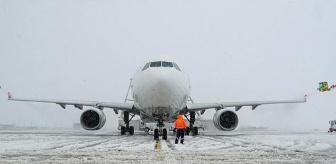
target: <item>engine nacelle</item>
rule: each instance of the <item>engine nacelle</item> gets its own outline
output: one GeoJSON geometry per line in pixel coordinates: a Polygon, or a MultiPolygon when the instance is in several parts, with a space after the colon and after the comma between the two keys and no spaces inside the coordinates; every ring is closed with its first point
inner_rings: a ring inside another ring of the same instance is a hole
{"type": "Polygon", "coordinates": [[[82,126],[85,130],[98,130],[102,128],[105,124],[106,120],[106,117],[102,110],[96,109],[87,109],[82,113],[80,118],[80,122],[82,126]]]}
{"type": "Polygon", "coordinates": [[[230,131],[235,130],[238,125],[238,121],[239,123],[238,117],[235,112],[234,112],[230,110],[221,109],[221,110],[216,111],[215,115],[214,113],[213,121],[216,128],[220,130],[226,131],[230,131]]]}

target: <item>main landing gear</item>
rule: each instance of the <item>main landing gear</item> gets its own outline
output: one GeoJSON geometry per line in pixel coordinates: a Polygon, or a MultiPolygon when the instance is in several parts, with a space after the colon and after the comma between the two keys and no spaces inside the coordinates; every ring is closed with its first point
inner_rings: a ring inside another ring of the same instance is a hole
{"type": "Polygon", "coordinates": [[[123,114],[124,119],[123,117],[123,119],[126,126],[121,126],[121,135],[125,135],[127,131],[130,135],[134,135],[134,128],[133,126],[129,126],[130,121],[132,120],[135,115],[125,111],[123,114]],[[129,116],[131,115],[131,117],[129,120],[129,116]]]}
{"type": "Polygon", "coordinates": [[[189,126],[186,130],[186,134],[185,132],[186,135],[190,135],[190,131],[193,137],[194,136],[195,136],[199,134],[198,131],[198,127],[194,127],[194,125],[196,117],[196,113],[194,112],[189,112],[189,118],[190,116],[189,120],[188,117],[185,115],[188,120],[189,122],[189,126]]]}
{"type": "Polygon", "coordinates": [[[161,135],[163,140],[167,140],[167,130],[168,129],[164,128],[164,124],[162,119],[159,119],[157,124],[157,128],[154,129],[154,140],[159,140],[159,135],[160,137],[161,135]]]}

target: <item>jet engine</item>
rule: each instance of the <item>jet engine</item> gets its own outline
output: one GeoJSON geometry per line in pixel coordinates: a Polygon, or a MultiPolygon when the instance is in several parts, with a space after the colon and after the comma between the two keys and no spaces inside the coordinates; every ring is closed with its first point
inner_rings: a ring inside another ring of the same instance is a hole
{"type": "Polygon", "coordinates": [[[101,129],[104,125],[106,121],[106,117],[102,110],[96,109],[90,109],[86,110],[82,113],[80,118],[80,122],[82,126],[85,130],[97,130],[101,129]]]}
{"type": "Polygon", "coordinates": [[[235,129],[236,129],[237,126],[239,121],[237,116],[236,113],[230,110],[221,109],[221,110],[216,111],[215,115],[214,113],[213,121],[216,128],[220,130],[227,131],[231,131],[235,129]]]}

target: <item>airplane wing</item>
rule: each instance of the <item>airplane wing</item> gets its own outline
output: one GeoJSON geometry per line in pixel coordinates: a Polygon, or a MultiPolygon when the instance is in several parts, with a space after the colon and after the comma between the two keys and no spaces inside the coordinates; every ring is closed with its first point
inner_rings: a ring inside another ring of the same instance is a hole
{"type": "Polygon", "coordinates": [[[253,110],[260,105],[269,104],[276,104],[295,103],[303,103],[307,101],[305,96],[304,98],[298,99],[289,100],[271,101],[255,101],[237,102],[227,102],[209,103],[199,103],[187,104],[186,110],[189,111],[201,111],[204,113],[205,110],[208,109],[214,108],[218,109],[222,109],[226,107],[235,107],[236,112],[237,111],[239,110],[244,106],[251,106],[252,110],[253,110]]]}
{"type": "Polygon", "coordinates": [[[125,111],[136,114],[140,114],[138,110],[134,108],[134,104],[132,103],[117,103],[109,102],[89,101],[85,101],[69,100],[65,100],[45,99],[40,99],[20,98],[13,98],[11,94],[11,93],[8,92],[8,100],[15,101],[22,101],[33,102],[50,103],[54,103],[59,105],[64,109],[65,109],[67,105],[72,105],[77,108],[81,110],[82,110],[84,106],[88,106],[97,108],[101,109],[106,108],[112,108],[116,114],[118,114],[118,110],[125,111]]]}

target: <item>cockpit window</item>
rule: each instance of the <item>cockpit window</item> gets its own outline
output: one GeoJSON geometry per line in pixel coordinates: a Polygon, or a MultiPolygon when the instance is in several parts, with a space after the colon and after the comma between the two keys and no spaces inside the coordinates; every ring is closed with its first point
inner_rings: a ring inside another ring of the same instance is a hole
{"type": "Polygon", "coordinates": [[[154,62],[150,62],[145,65],[142,69],[142,71],[143,71],[149,68],[150,67],[163,67],[170,68],[174,68],[179,71],[181,71],[181,70],[176,63],[164,61],[156,61],[154,62]]]}
{"type": "Polygon", "coordinates": [[[174,68],[178,70],[178,71],[182,71],[181,70],[176,63],[173,63],[174,68]]]}
{"type": "Polygon", "coordinates": [[[150,63],[150,67],[161,67],[161,61],[155,61],[157,62],[152,62],[150,63]]]}
{"type": "Polygon", "coordinates": [[[149,68],[150,64],[151,63],[147,63],[143,68],[142,71],[143,71],[149,68]]]}
{"type": "Polygon", "coordinates": [[[173,63],[171,62],[167,62],[163,61],[162,63],[162,67],[173,67],[173,63]]]}

